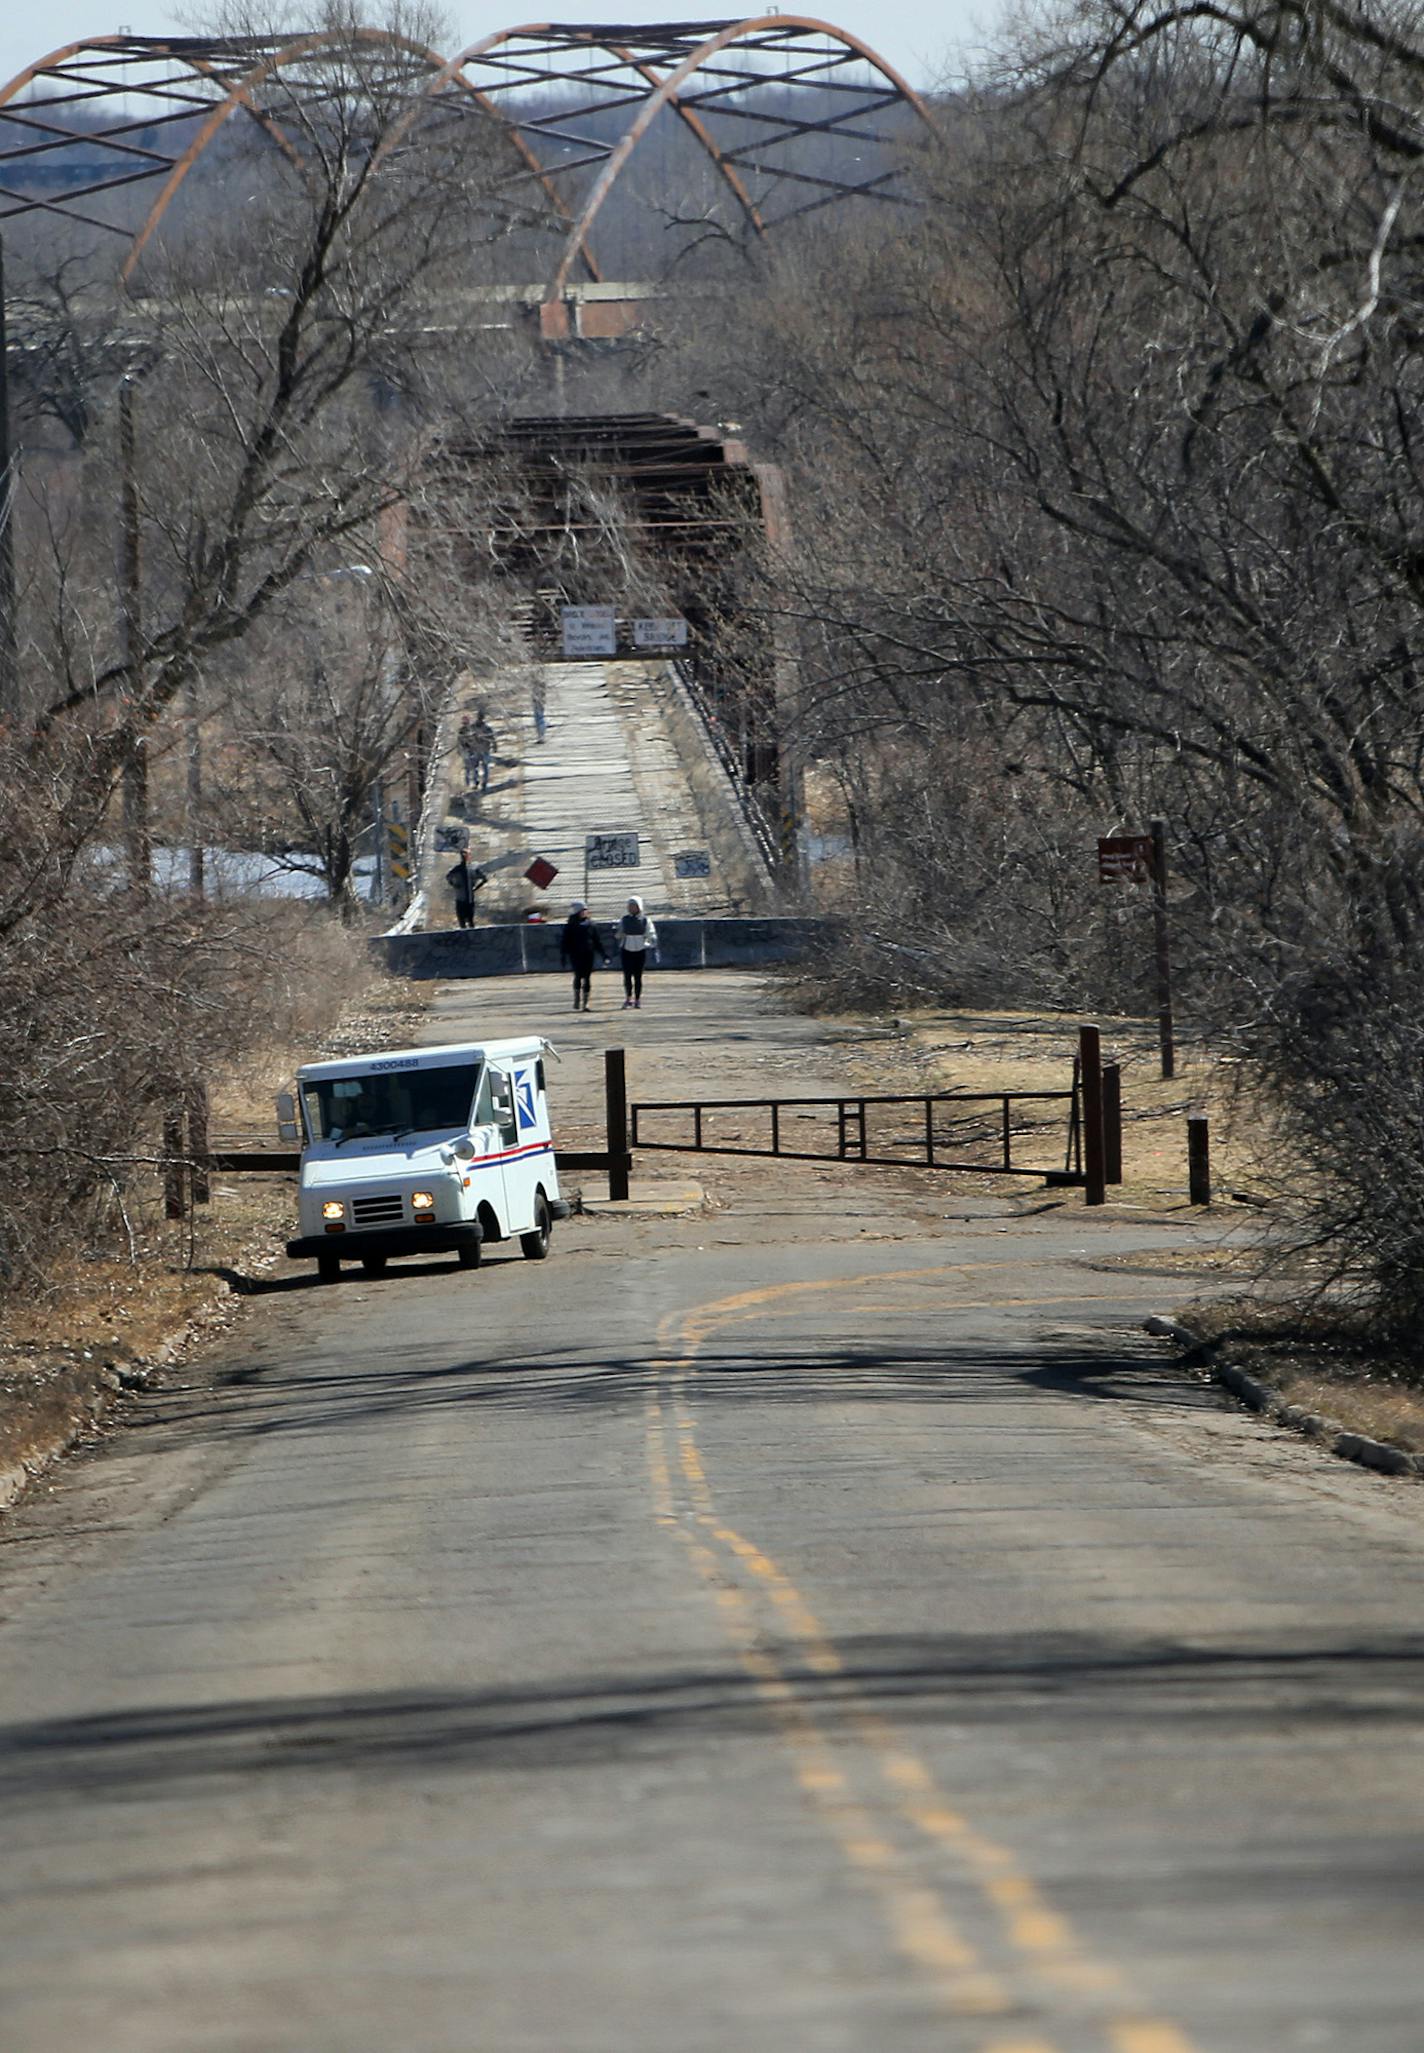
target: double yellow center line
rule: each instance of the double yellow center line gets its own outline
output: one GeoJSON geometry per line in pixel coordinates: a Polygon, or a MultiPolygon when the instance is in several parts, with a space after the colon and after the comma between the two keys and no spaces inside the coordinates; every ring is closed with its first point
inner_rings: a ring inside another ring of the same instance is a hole
{"type": "Polygon", "coordinates": [[[699,1446],[693,1400],[698,1355],[709,1339],[731,1325],[776,1316],[810,1293],[884,1286],[962,1272],[923,1267],[747,1290],[663,1320],[645,1418],[647,1460],[655,1520],[676,1539],[714,1600],[736,1657],[787,1745],[796,1780],[848,1864],[879,1900],[893,1942],[952,2018],[980,2020],[979,2053],[1061,2053],[1048,2028],[1020,2023],[1059,2006],[1098,2025],[1108,2053],[1195,2053],[1180,2027],[1139,2007],[1116,1967],[1096,1959],[1007,1848],[978,1830],[941,1789],[928,1766],[860,1692],[826,1629],[785,1569],[719,1514],[699,1446]],[[943,1881],[925,1881],[922,1862],[906,1851],[906,1841],[930,1844],[952,1859],[958,1886],[969,1885],[990,1915],[1005,1965],[992,1965],[954,1920],[943,1881]],[[794,1655],[790,1664],[770,1644],[778,1635],[794,1655]],[[761,1629],[768,1605],[780,1634],[761,1629]],[[821,1706],[834,1707],[834,1727],[821,1706]]]}

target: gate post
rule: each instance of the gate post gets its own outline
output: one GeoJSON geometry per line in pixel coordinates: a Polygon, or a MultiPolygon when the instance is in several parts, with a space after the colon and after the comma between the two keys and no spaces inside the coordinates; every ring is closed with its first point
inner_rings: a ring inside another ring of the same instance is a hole
{"type": "Polygon", "coordinates": [[[609,1160],[609,1201],[625,1201],[629,1198],[628,1141],[626,1075],[626,1050],[621,1047],[610,1047],[605,1052],[605,1087],[606,1143],[609,1160]]]}
{"type": "Polygon", "coordinates": [[[1211,1184],[1209,1122],[1207,1116],[1195,1115],[1187,1119],[1189,1178],[1189,1202],[1193,1205],[1209,1206],[1211,1202],[1211,1184]]]}
{"type": "Polygon", "coordinates": [[[1114,1185],[1122,1184],[1121,1064],[1114,1062],[1102,1066],[1104,1141],[1104,1168],[1105,1182],[1114,1185]]]}
{"type": "Polygon", "coordinates": [[[1084,1148],[1085,1202],[1090,1206],[1103,1205],[1106,1194],[1103,1088],[1100,1033],[1096,1025],[1080,1026],[1080,1047],[1084,1148]]]}

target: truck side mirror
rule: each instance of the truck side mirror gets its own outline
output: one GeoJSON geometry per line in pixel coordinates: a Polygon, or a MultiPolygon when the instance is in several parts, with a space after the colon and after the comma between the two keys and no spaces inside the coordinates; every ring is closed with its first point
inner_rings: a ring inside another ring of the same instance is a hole
{"type": "Polygon", "coordinates": [[[277,1095],[276,1106],[279,1139],[289,1143],[298,1143],[300,1138],[296,1114],[295,1101],[291,1093],[283,1092],[277,1095]]]}

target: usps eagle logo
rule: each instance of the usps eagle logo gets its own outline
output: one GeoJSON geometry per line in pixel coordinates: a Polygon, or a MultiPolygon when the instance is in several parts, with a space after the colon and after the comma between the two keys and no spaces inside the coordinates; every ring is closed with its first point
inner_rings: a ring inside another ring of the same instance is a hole
{"type": "Polygon", "coordinates": [[[537,1124],[534,1078],[528,1073],[521,1073],[516,1079],[516,1095],[518,1124],[521,1131],[533,1129],[537,1124]]]}

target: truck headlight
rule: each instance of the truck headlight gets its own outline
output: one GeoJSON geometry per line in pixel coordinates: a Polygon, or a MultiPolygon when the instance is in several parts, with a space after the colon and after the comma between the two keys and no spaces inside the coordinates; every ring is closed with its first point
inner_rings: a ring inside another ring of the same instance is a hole
{"type": "Polygon", "coordinates": [[[325,1220],[344,1220],[345,1212],[344,1203],[340,1201],[325,1201],[322,1206],[321,1217],[325,1220]]]}
{"type": "Polygon", "coordinates": [[[417,1190],[411,1194],[411,1207],[414,1212],[424,1212],[433,1210],[435,1203],[435,1196],[431,1191],[417,1190]]]}

